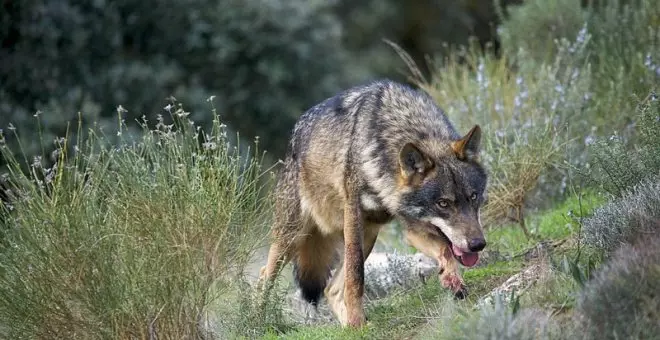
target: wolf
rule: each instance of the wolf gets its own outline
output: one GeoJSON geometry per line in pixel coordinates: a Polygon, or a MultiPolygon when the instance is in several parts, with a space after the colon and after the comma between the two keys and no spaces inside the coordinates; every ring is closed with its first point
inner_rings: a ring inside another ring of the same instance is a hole
{"type": "Polygon", "coordinates": [[[425,92],[391,80],[382,79],[348,89],[312,107],[300,116],[294,127],[274,190],[275,204],[270,246],[266,265],[261,268],[259,280],[261,287],[270,287],[284,265],[293,261],[294,277],[305,300],[316,306],[323,293],[334,314],[343,326],[360,327],[366,320],[363,303],[364,287],[364,262],[372,250],[382,227],[396,219],[403,225],[406,242],[439,262],[441,283],[460,297],[465,297],[466,289],[459,272],[459,263],[467,267],[475,266],[486,243],[478,211],[485,201],[488,176],[479,159],[481,129],[477,124],[464,135],[459,134],[446,115],[425,92]],[[331,272],[338,262],[342,262],[331,277],[331,272]]]}

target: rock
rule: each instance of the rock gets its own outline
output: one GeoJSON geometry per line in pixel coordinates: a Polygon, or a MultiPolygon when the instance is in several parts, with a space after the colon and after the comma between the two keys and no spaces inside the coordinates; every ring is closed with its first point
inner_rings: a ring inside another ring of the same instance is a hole
{"type": "Polygon", "coordinates": [[[421,253],[410,255],[391,253],[372,253],[365,263],[365,295],[371,299],[376,299],[385,297],[393,290],[403,288],[411,288],[418,284],[423,283],[431,277],[438,274],[439,269],[437,261],[421,253]]]}
{"type": "Polygon", "coordinates": [[[496,296],[499,294],[504,301],[508,301],[511,297],[511,293],[514,289],[519,294],[525,291],[539,280],[542,276],[544,271],[544,267],[538,264],[534,264],[521,272],[512,276],[499,286],[483,297],[477,302],[476,307],[481,307],[487,304],[491,304],[496,296]]]}

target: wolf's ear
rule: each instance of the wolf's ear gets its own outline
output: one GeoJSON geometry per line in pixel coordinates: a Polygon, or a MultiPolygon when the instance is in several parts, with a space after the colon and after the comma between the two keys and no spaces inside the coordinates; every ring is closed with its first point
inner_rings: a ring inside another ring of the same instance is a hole
{"type": "Polygon", "coordinates": [[[399,155],[399,163],[403,175],[408,179],[415,175],[423,177],[426,173],[433,165],[430,159],[423,153],[412,143],[408,143],[401,148],[399,155]]]}
{"type": "Polygon", "coordinates": [[[451,146],[457,156],[459,160],[475,160],[479,157],[479,152],[481,136],[481,130],[479,125],[475,125],[465,136],[458,140],[451,143],[451,146]]]}

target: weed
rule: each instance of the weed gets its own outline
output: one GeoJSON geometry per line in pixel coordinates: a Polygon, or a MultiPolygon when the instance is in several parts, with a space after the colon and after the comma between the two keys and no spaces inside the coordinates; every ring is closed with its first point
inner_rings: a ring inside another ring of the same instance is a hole
{"type": "Polygon", "coordinates": [[[206,334],[201,324],[210,303],[230,293],[236,279],[243,276],[246,264],[265,233],[269,200],[264,194],[266,176],[254,149],[242,154],[227,142],[225,126],[216,118],[209,134],[196,127],[180,105],[167,105],[173,124],[161,117],[152,131],[144,121],[142,134],[132,136],[119,119],[119,134],[123,143],[112,146],[99,128],[91,129],[84,140],[80,121],[75,141],[66,137],[58,139],[55,166],[45,169],[39,159],[24,159],[3,145],[1,150],[10,170],[3,178],[12,198],[2,208],[6,219],[0,249],[0,329],[4,338],[191,338],[206,334]]]}

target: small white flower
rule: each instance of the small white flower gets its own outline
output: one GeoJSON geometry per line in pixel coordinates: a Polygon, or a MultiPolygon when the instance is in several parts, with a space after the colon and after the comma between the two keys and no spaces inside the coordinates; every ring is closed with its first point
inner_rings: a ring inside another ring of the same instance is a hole
{"type": "Polygon", "coordinates": [[[583,44],[586,40],[588,32],[587,29],[587,23],[585,22],[583,26],[579,32],[576,38],[576,42],[580,44],[583,44]]]}
{"type": "Polygon", "coordinates": [[[204,149],[209,150],[215,150],[217,148],[217,144],[214,142],[206,142],[202,144],[204,148],[204,149]]]}

